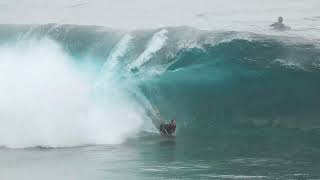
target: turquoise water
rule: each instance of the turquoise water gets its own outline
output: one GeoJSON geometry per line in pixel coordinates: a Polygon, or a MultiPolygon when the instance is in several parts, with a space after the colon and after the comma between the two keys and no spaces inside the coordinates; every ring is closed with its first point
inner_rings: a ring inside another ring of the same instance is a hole
{"type": "Polygon", "coordinates": [[[0,179],[7,179],[268,179],[319,179],[320,156],[319,129],[320,86],[318,82],[320,77],[319,44],[317,40],[279,36],[270,36],[241,32],[204,31],[186,27],[167,28],[135,31],[123,31],[94,26],[85,26],[49,24],[45,25],[0,25],[0,124],[0,179]],[[177,136],[173,138],[162,137],[157,129],[162,119],[168,121],[172,118],[177,118],[177,136]]]}

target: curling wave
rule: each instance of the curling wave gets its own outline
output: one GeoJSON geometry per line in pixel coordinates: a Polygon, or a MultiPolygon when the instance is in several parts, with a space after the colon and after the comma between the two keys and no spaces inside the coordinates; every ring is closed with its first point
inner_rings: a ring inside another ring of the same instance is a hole
{"type": "Polygon", "coordinates": [[[141,130],[154,130],[159,124],[159,117],[153,107],[157,107],[161,113],[161,118],[168,119],[176,116],[179,125],[178,130],[181,134],[189,134],[195,131],[210,134],[212,128],[221,127],[233,128],[238,125],[253,127],[276,127],[310,129],[319,129],[320,84],[316,83],[320,77],[320,59],[319,42],[300,38],[273,37],[243,32],[229,32],[203,31],[186,27],[167,28],[126,32],[102,27],[47,24],[49,25],[31,26],[0,25],[0,116],[1,128],[0,145],[11,147],[47,146],[54,147],[90,144],[120,143],[141,130]]]}

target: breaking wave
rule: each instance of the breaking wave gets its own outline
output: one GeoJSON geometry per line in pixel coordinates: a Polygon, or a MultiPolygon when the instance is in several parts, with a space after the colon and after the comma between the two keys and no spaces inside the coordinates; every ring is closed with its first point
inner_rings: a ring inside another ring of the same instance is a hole
{"type": "Polygon", "coordinates": [[[47,24],[49,25],[31,26],[0,25],[0,145],[8,147],[24,147],[37,146],[60,147],[90,144],[108,144],[121,143],[141,130],[154,131],[159,124],[160,118],[154,108],[158,108],[163,119],[175,117],[178,121],[178,130],[181,135],[189,134],[195,131],[210,134],[212,128],[219,127],[234,128],[239,125],[252,128],[259,127],[272,127],[310,129],[319,129],[320,86],[318,82],[320,75],[320,59],[319,42],[300,38],[275,37],[242,32],[229,32],[203,31],[186,27],[167,28],[126,32],[102,27],[47,24]]]}

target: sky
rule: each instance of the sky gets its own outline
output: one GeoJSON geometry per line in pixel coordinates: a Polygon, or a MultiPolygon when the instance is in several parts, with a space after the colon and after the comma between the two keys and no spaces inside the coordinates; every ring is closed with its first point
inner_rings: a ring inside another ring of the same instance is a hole
{"type": "Polygon", "coordinates": [[[261,33],[269,31],[268,25],[275,21],[278,16],[283,16],[285,24],[291,25],[298,35],[299,31],[303,31],[305,36],[310,37],[319,36],[320,18],[320,0],[49,0],[0,0],[0,24],[44,24],[49,23],[70,24],[93,25],[105,26],[114,28],[127,29],[157,28],[168,26],[180,26],[185,25],[205,29],[225,30],[250,31],[261,33]]]}

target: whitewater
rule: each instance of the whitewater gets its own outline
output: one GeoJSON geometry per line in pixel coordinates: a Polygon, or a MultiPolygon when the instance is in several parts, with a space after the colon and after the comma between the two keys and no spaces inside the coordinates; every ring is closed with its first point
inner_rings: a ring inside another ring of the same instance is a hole
{"type": "Polygon", "coordinates": [[[320,159],[319,128],[320,86],[318,82],[320,77],[320,20],[318,14],[320,4],[317,0],[299,1],[259,1],[247,0],[239,2],[231,0],[221,1],[147,1],[143,0],[133,1],[101,1],[97,0],[85,1],[18,1],[0,1],[0,179],[187,179],[316,179],[320,177],[318,170],[320,159]],[[158,131],[161,122],[173,119],[177,119],[177,134],[175,138],[162,137],[158,131]],[[292,28],[287,31],[274,31],[268,26],[283,15],[285,24],[292,28]]]}

